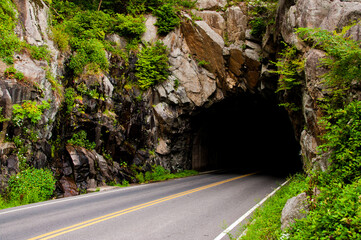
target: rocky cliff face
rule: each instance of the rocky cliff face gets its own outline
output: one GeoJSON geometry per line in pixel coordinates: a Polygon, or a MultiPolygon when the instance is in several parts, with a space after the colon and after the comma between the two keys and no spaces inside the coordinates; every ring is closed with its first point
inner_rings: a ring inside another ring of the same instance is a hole
{"type": "MultiPolygon", "coordinates": [[[[289,44],[296,45],[306,58],[303,86],[295,96],[302,105],[299,112],[288,112],[293,125],[295,138],[301,143],[303,159],[322,169],[327,168],[327,161],[316,154],[316,148],[320,141],[318,137],[323,130],[317,123],[321,113],[316,100],[324,94],[320,75],[326,70],[318,67],[318,63],[324,55],[323,51],[310,49],[294,34],[294,27],[319,27],[329,30],[339,29],[360,17],[361,5],[358,1],[327,1],[315,0],[279,1],[276,29],[269,28],[262,40],[251,35],[248,11],[250,6],[240,3],[227,7],[227,0],[197,1],[198,10],[192,10],[192,16],[185,12],[179,28],[163,37],[157,36],[154,16],[148,16],[146,21],[147,31],[142,37],[144,41],[151,42],[161,39],[169,49],[170,76],[167,81],[145,92],[141,92],[134,87],[128,88],[120,76],[133,76],[136,56],[130,56],[128,64],[108,52],[107,57],[112,66],[109,71],[95,74],[83,74],[72,82],[68,82],[66,65],[69,55],[58,51],[51,40],[47,23],[49,8],[41,1],[16,1],[19,15],[19,23],[16,30],[19,37],[33,45],[48,45],[52,57],[49,62],[33,60],[26,52],[15,56],[14,67],[25,74],[26,83],[4,76],[6,65],[0,61],[0,103],[5,118],[11,118],[13,104],[20,104],[25,100],[49,101],[51,107],[45,111],[41,120],[34,130],[39,133],[37,141],[27,140],[23,143],[28,146],[25,156],[27,164],[37,167],[47,167],[52,169],[58,179],[58,194],[64,196],[77,194],[79,190],[97,187],[113,181],[120,182],[124,179],[133,181],[132,173],[127,166],[134,165],[143,170],[149,169],[150,164],[158,163],[174,171],[195,167],[192,161],[203,152],[194,147],[198,140],[200,128],[195,128],[193,124],[195,117],[219,103],[238,97],[252,96],[277,106],[277,98],[284,99],[288,97],[275,94],[277,86],[277,75],[271,72],[275,69],[270,60],[274,61],[282,40],[289,44]],[[56,90],[51,74],[65,87],[84,86],[97,92],[98,98],[87,94],[80,98],[75,98],[72,110],[60,107],[64,99],[56,90]],[[87,137],[97,145],[91,150],[65,143],[79,130],[86,131],[87,137]],[[201,21],[193,20],[194,16],[201,17],[201,21]]],[[[1,160],[0,181],[4,188],[9,175],[19,171],[19,160],[18,147],[14,143],[5,141],[6,136],[10,137],[19,136],[21,130],[7,122],[3,122],[0,142],[1,160]]],[[[357,39],[361,38],[360,25],[356,25],[348,33],[357,39]]],[[[106,37],[122,46],[125,40],[113,34],[106,37]]]]}
{"type": "MultiPolygon", "coordinates": [[[[302,117],[304,120],[304,129],[301,130],[301,126],[295,128],[300,130],[300,143],[302,148],[303,160],[305,164],[313,168],[325,170],[329,164],[327,156],[321,156],[317,155],[317,147],[321,142],[320,135],[324,130],[319,123],[320,118],[322,114],[317,100],[322,98],[328,93],[322,81],[322,75],[328,70],[320,66],[321,60],[327,55],[322,50],[312,49],[298,38],[294,31],[297,28],[320,28],[330,31],[341,30],[342,28],[360,20],[361,12],[361,3],[358,1],[331,1],[303,0],[292,3],[285,1],[279,1],[279,10],[277,18],[279,28],[278,31],[285,42],[291,45],[294,45],[302,52],[305,59],[305,65],[303,82],[303,86],[300,94],[302,101],[302,117]]],[[[352,37],[355,40],[360,40],[361,36],[360,30],[361,24],[356,24],[348,31],[347,35],[352,37]]],[[[295,125],[299,125],[298,121],[294,118],[295,125]]]]}

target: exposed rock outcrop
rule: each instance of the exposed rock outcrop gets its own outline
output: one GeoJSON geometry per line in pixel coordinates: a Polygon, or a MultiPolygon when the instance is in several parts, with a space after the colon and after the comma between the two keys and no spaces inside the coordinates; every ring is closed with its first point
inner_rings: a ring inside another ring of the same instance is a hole
{"type": "MultiPolygon", "coordinates": [[[[319,168],[325,170],[329,164],[327,157],[321,157],[317,155],[317,146],[322,143],[319,137],[324,131],[323,127],[318,123],[322,116],[322,112],[319,105],[318,100],[323,98],[327,93],[327,89],[323,82],[322,76],[328,70],[321,66],[322,59],[326,57],[326,53],[321,50],[311,49],[297,36],[294,29],[301,28],[320,28],[330,31],[339,30],[355,21],[359,21],[361,17],[361,3],[358,1],[343,1],[299,0],[294,3],[283,1],[279,1],[278,18],[279,25],[278,29],[285,42],[291,45],[295,45],[300,51],[304,52],[305,62],[305,69],[304,86],[302,90],[302,112],[305,123],[305,129],[300,136],[300,141],[305,164],[312,168],[319,168]]],[[[357,24],[348,31],[348,35],[356,40],[361,38],[361,32],[358,30],[361,24],[357,24]]]]}
{"type": "Polygon", "coordinates": [[[306,193],[302,193],[288,200],[285,206],[282,211],[281,224],[282,222],[281,229],[283,230],[288,227],[293,223],[294,223],[296,219],[301,219],[307,216],[308,210],[307,196],[306,193]]]}

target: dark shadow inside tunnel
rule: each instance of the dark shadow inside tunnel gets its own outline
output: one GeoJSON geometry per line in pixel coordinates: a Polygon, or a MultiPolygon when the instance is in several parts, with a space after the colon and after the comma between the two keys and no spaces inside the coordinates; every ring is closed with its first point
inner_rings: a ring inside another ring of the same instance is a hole
{"type": "Polygon", "coordinates": [[[252,94],[245,96],[240,96],[229,98],[219,103],[215,104],[207,110],[194,116],[192,123],[192,128],[194,132],[193,138],[192,155],[192,168],[198,170],[203,170],[222,169],[248,171],[261,171],[286,176],[292,173],[302,170],[302,163],[299,155],[300,147],[295,138],[292,126],[286,111],[275,103],[264,98],[261,95],[252,94]]]}

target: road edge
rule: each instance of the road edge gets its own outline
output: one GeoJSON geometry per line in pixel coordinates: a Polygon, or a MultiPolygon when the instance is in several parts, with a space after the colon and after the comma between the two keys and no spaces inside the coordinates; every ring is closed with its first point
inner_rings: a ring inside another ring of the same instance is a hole
{"type": "MultiPolygon", "coordinates": [[[[253,207],[247,212],[238,219],[231,225],[215,238],[213,239],[216,240],[220,240],[224,237],[238,225],[243,221],[265,202],[267,200],[272,196],[279,190],[289,182],[289,180],[286,180],[286,181],[269,194],[253,207]]],[[[237,239],[237,240],[241,240],[240,239],[247,230],[246,228],[242,233],[237,239]]]]}

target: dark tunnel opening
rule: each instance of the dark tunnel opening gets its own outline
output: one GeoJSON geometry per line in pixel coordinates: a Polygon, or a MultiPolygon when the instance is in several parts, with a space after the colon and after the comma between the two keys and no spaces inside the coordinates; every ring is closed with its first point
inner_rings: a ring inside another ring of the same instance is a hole
{"type": "Polygon", "coordinates": [[[245,96],[239,96],[230,98],[214,105],[207,110],[194,116],[192,123],[192,129],[194,130],[192,152],[192,168],[198,170],[205,170],[222,169],[248,171],[260,171],[285,176],[302,170],[302,165],[300,155],[300,147],[295,138],[294,132],[290,121],[287,112],[272,101],[267,100],[260,95],[252,94],[245,96]]]}

